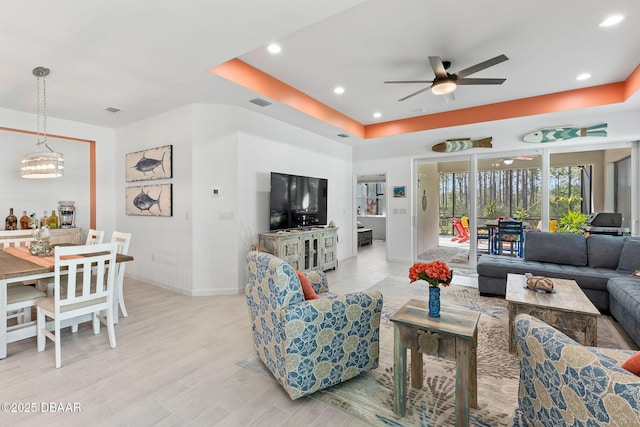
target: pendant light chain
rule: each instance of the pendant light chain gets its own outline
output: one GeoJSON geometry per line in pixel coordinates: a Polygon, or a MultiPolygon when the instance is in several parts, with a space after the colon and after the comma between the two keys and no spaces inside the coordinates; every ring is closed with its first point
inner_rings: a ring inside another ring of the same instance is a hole
{"type": "Polygon", "coordinates": [[[43,70],[39,70],[37,77],[37,133],[38,137],[37,148],[43,143],[50,151],[54,151],[48,147],[47,140],[47,106],[46,83],[46,79],[45,77],[47,73],[43,70]],[[41,130],[41,120],[42,122],[42,133],[41,130]],[[41,94],[42,96],[42,103],[41,100],[41,94]],[[42,90],[40,89],[42,84],[42,90]]]}
{"type": "Polygon", "coordinates": [[[51,71],[45,67],[37,67],[31,72],[37,79],[36,109],[37,117],[37,138],[35,152],[24,154],[21,164],[21,176],[25,178],[54,178],[63,176],[64,164],[63,154],[55,151],[48,145],[47,124],[47,107],[46,78],[51,71]],[[45,149],[41,149],[44,144],[45,149]]]}

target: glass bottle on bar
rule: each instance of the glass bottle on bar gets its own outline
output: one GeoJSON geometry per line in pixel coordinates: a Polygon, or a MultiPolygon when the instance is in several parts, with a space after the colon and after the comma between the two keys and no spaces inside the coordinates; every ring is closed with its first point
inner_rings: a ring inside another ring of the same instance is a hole
{"type": "Polygon", "coordinates": [[[29,224],[30,220],[28,215],[27,217],[27,211],[23,211],[23,215],[20,219],[20,228],[23,229],[29,229],[31,228],[29,224]]]}
{"type": "Polygon", "coordinates": [[[17,218],[14,214],[13,212],[13,208],[10,208],[10,212],[5,221],[5,230],[17,230],[17,218]]]}
{"type": "Polygon", "coordinates": [[[46,210],[45,210],[40,220],[40,226],[41,228],[46,226],[48,225],[49,217],[46,210]]]}
{"type": "Polygon", "coordinates": [[[48,220],[48,224],[50,229],[54,229],[58,228],[58,226],[59,222],[58,217],[55,212],[55,210],[51,210],[51,215],[48,220]]]}

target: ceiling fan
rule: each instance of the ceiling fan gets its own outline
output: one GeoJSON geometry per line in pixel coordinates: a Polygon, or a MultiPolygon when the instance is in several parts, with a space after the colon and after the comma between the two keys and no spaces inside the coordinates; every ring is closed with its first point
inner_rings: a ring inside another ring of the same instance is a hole
{"type": "Polygon", "coordinates": [[[508,166],[513,164],[515,160],[519,160],[528,161],[534,160],[534,157],[528,156],[513,156],[515,157],[510,157],[499,159],[496,163],[492,163],[493,168],[494,167],[498,167],[502,165],[501,164],[507,165],[508,166]]]}
{"type": "Polygon", "coordinates": [[[489,78],[465,78],[468,76],[505,61],[509,58],[503,54],[493,58],[482,62],[452,74],[448,73],[447,70],[452,63],[448,61],[442,61],[439,56],[430,56],[429,61],[435,75],[434,80],[385,81],[384,84],[420,84],[431,83],[431,85],[402,98],[398,101],[403,101],[430,89],[436,95],[446,95],[445,100],[450,101],[455,100],[453,92],[458,85],[500,85],[507,79],[489,78]]]}

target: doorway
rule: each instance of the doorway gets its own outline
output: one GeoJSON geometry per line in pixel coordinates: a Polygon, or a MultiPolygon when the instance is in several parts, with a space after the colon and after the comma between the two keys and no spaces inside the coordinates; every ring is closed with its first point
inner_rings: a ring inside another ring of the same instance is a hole
{"type": "Polygon", "coordinates": [[[364,250],[368,250],[374,246],[386,245],[387,221],[387,202],[388,190],[386,173],[379,173],[377,174],[361,175],[356,177],[356,242],[357,252],[364,250]]]}

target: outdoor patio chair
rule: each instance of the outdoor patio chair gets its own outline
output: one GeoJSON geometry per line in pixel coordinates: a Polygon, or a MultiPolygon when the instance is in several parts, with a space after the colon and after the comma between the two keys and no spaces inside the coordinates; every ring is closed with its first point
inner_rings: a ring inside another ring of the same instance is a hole
{"type": "Polygon", "coordinates": [[[522,258],[523,254],[524,233],[523,228],[523,223],[520,221],[498,221],[498,232],[496,236],[496,243],[499,255],[503,255],[505,251],[505,246],[507,246],[510,254],[522,258]]]}
{"type": "Polygon", "coordinates": [[[453,237],[450,241],[455,241],[459,243],[464,243],[469,241],[469,236],[468,229],[465,229],[465,228],[462,224],[461,220],[457,218],[453,218],[453,225],[456,232],[457,232],[457,236],[453,237]]]}

